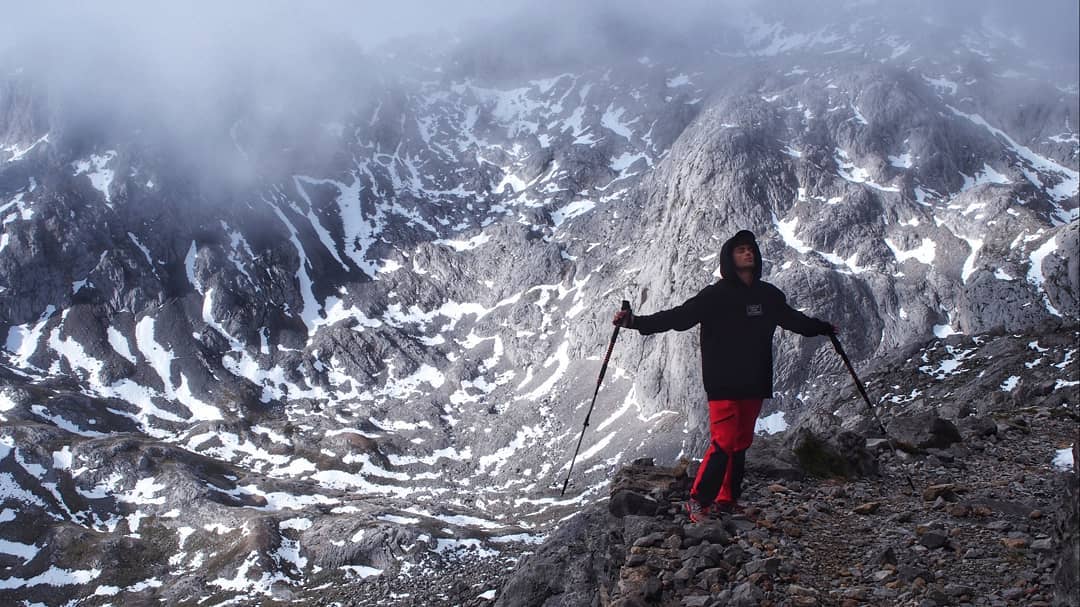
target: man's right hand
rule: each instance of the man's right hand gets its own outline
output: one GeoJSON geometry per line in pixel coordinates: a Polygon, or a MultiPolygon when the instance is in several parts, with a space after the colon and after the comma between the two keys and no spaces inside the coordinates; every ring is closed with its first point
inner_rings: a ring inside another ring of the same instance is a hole
{"type": "Polygon", "coordinates": [[[625,328],[630,328],[633,326],[634,316],[630,310],[619,310],[615,315],[613,319],[613,325],[625,328]]]}

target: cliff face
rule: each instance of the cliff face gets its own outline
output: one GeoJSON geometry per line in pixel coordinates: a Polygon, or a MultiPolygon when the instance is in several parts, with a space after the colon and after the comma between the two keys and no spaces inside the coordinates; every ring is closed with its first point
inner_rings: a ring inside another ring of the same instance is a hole
{"type": "MultiPolygon", "coordinates": [[[[706,440],[695,336],[621,336],[575,470],[571,498],[556,497],[593,388],[612,313],[623,297],[644,314],[680,303],[717,277],[719,244],[738,229],[752,229],[763,244],[766,279],[783,289],[794,306],[839,324],[849,352],[861,364],[956,333],[1068,333],[1080,314],[1076,69],[1029,63],[1029,52],[985,27],[952,37],[931,22],[863,20],[850,28],[763,12],[676,41],[607,21],[602,56],[500,43],[516,31],[448,44],[405,44],[371,56],[338,46],[305,87],[338,80],[354,102],[301,115],[294,106],[230,97],[208,125],[177,126],[143,119],[126,100],[93,122],[89,105],[5,61],[0,86],[0,446],[0,530],[5,586],[22,600],[62,602],[96,593],[185,600],[212,586],[222,599],[289,596],[326,583],[361,580],[384,586],[411,567],[472,570],[478,595],[496,590],[498,575],[564,515],[608,493],[607,481],[622,464],[645,454],[663,463],[698,454],[706,440]]],[[[777,339],[777,397],[765,414],[832,406],[844,377],[825,341],[783,334],[777,339]]],[[[1071,394],[1075,363],[1059,343],[1054,378],[1020,360],[971,390],[971,402],[1010,402],[1021,394],[1071,394]]],[[[943,387],[922,404],[958,408],[943,387]]],[[[901,382],[886,398],[912,397],[915,388],[901,382]]]]}

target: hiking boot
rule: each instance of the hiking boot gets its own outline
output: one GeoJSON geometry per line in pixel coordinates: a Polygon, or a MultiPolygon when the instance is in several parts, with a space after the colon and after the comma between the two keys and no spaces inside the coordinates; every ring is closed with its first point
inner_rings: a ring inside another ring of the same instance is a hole
{"type": "Polygon", "coordinates": [[[702,522],[710,518],[709,511],[711,507],[702,506],[700,503],[693,499],[688,499],[684,505],[685,509],[691,522],[696,523],[702,522]]]}

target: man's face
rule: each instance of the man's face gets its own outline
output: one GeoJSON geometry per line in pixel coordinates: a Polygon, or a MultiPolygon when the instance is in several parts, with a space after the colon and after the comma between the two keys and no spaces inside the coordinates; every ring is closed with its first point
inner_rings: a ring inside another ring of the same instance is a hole
{"type": "Polygon", "coordinates": [[[747,244],[740,244],[735,247],[733,253],[734,262],[736,270],[754,270],[755,262],[754,250],[752,246],[747,244]]]}

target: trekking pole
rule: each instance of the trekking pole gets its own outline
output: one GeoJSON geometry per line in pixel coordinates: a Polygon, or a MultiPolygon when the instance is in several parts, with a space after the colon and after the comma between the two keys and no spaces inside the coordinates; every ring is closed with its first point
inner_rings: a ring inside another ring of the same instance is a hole
{"type": "MultiPolygon", "coordinates": [[[[560,495],[564,495],[567,488],[571,473],[584,436],[585,430],[589,425],[589,421],[599,390],[602,381],[619,332],[620,326],[615,325],[610,341],[599,372],[593,397],[585,419],[583,427],[565,480],[560,495]]],[[[621,305],[621,311],[630,312],[630,303],[626,300],[622,300],[621,305]]]]}
{"type": "MultiPolygon", "coordinates": [[[[870,410],[891,448],[895,456],[899,459],[897,448],[888,433],[882,421],[878,415],[876,409],[872,404],[867,394],[865,387],[858,377],[854,368],[835,334],[830,333],[829,337],[834,348],[841,358],[848,371],[852,377],[856,386],[864,401],[870,410]]],[[[900,467],[913,493],[917,493],[913,482],[906,470],[900,467]]]]}

